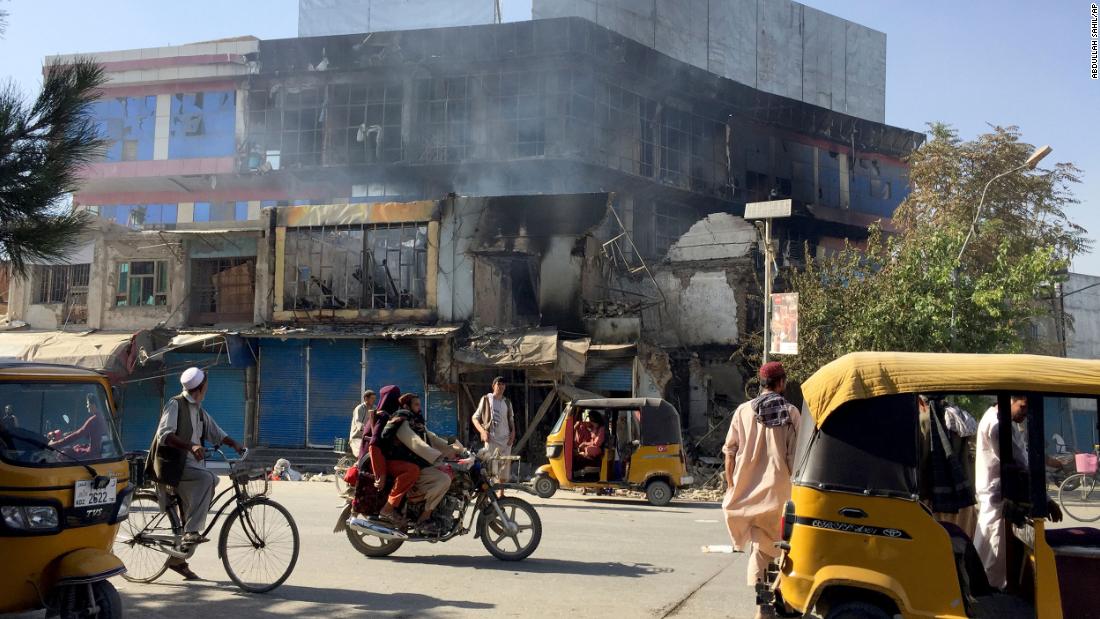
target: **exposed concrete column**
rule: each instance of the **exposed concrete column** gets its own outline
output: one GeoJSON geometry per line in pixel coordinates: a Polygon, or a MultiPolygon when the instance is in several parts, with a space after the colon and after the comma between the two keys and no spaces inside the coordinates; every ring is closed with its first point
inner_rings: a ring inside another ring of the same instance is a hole
{"type": "Polygon", "coordinates": [[[839,173],[839,185],[840,207],[846,209],[850,207],[850,182],[849,161],[847,153],[838,153],[839,173]]]}
{"type": "Polygon", "coordinates": [[[113,289],[111,281],[112,262],[108,259],[106,238],[100,234],[96,239],[93,254],[94,258],[90,267],[88,291],[86,300],[88,315],[87,322],[88,328],[97,329],[102,328],[105,301],[104,296],[113,297],[113,289]]]}
{"type": "Polygon", "coordinates": [[[168,94],[157,95],[155,120],[154,139],[154,147],[153,160],[168,160],[170,129],[172,95],[168,94]]]}
{"type": "Polygon", "coordinates": [[[257,365],[251,365],[245,368],[245,423],[244,436],[240,438],[246,447],[250,448],[256,445],[258,441],[258,403],[257,398],[258,390],[257,369],[257,365]]]}

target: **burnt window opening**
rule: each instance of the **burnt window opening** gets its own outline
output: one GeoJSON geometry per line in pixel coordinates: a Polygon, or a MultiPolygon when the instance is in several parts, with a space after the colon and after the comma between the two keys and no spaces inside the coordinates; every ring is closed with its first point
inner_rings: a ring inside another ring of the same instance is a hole
{"type": "Polygon", "coordinates": [[[488,74],[480,76],[480,84],[490,98],[492,109],[489,119],[490,142],[500,149],[498,158],[516,158],[541,156],[545,154],[547,138],[547,122],[548,110],[552,104],[546,74],[534,72],[502,72],[498,74],[488,74]]]}
{"type": "Polygon", "coordinates": [[[254,149],[262,154],[273,169],[310,167],[320,165],[321,161],[324,109],[322,105],[324,99],[322,87],[274,87],[269,90],[253,90],[249,93],[248,116],[249,135],[254,149]]]}
{"type": "Polygon", "coordinates": [[[418,159],[422,161],[461,161],[470,157],[473,144],[471,135],[469,88],[470,76],[463,76],[425,78],[417,80],[416,93],[419,125],[421,130],[419,154],[418,159]]]}
{"type": "Polygon", "coordinates": [[[657,202],[654,206],[654,250],[656,256],[661,257],[667,253],[669,248],[683,236],[697,220],[697,214],[690,208],[680,204],[657,202]]]}
{"type": "Polygon", "coordinates": [[[887,200],[891,199],[891,183],[878,178],[871,178],[869,183],[870,197],[883,200],[887,200]]]}
{"type": "Polygon", "coordinates": [[[191,289],[192,313],[190,323],[197,325],[207,325],[219,323],[252,322],[255,290],[255,259],[250,257],[196,259],[191,261],[191,289]]]}
{"type": "Polygon", "coordinates": [[[347,309],[366,310],[423,308],[427,306],[427,225],[423,224],[373,225],[298,228],[287,230],[284,252],[284,310],[347,309]]]}
{"type": "Polygon", "coordinates": [[[771,189],[768,175],[763,173],[748,170],[746,173],[746,201],[750,202],[757,201],[767,200],[771,189]]]}
{"type": "Polygon", "coordinates": [[[503,327],[536,325],[540,323],[539,264],[537,256],[517,255],[505,255],[479,256],[475,262],[475,314],[480,325],[503,327]]]}
{"type": "Polygon", "coordinates": [[[90,275],[90,264],[37,266],[35,276],[38,284],[35,290],[35,304],[66,304],[64,323],[81,324],[87,322],[87,298],[90,275]]]}

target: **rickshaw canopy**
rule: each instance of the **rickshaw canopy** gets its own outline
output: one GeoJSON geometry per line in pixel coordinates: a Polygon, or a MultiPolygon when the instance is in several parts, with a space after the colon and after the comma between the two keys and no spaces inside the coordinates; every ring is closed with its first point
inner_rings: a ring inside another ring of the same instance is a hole
{"type": "Polygon", "coordinates": [[[998,355],[988,354],[867,352],[858,352],[843,356],[822,367],[802,385],[805,402],[817,426],[821,426],[829,416],[847,402],[892,394],[1004,392],[1023,393],[1031,392],[1070,395],[1100,395],[1100,361],[1032,355],[1012,354],[998,355]]]}
{"type": "Polygon", "coordinates": [[[604,410],[635,410],[640,412],[640,440],[643,445],[682,444],[679,414],[671,404],[659,398],[603,398],[597,399],[576,400],[571,403],[574,408],[604,410]]]}

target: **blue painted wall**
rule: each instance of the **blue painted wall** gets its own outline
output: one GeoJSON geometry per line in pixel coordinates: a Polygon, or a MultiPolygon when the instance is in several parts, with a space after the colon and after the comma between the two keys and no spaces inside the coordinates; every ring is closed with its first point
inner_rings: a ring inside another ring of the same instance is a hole
{"type": "Polygon", "coordinates": [[[114,162],[126,160],[153,160],[156,107],[156,95],[143,97],[118,97],[98,100],[91,105],[91,114],[98,126],[100,135],[109,142],[106,152],[105,160],[114,162]],[[125,141],[136,141],[136,149],[127,159],[123,158],[125,141]]]}
{"type": "Polygon", "coordinates": [[[230,156],[236,154],[235,127],[236,118],[235,105],[235,91],[209,91],[197,93],[181,93],[173,95],[171,101],[171,117],[168,158],[173,159],[230,156]]]}

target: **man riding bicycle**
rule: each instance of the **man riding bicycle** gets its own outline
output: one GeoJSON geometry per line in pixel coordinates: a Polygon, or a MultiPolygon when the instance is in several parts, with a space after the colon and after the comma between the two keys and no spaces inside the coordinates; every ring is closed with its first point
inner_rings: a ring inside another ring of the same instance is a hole
{"type": "MultiPolygon", "coordinates": [[[[217,479],[215,475],[205,468],[204,440],[215,446],[226,445],[243,454],[245,448],[226,434],[202,406],[208,388],[207,375],[198,367],[190,367],[179,378],[184,391],[168,401],[163,410],[150,452],[147,473],[162,486],[173,487],[181,502],[184,534],[181,539],[181,550],[203,541],[202,535],[217,479]]],[[[188,580],[194,580],[199,578],[189,567],[186,561],[173,557],[168,561],[168,567],[188,580]]]]}

